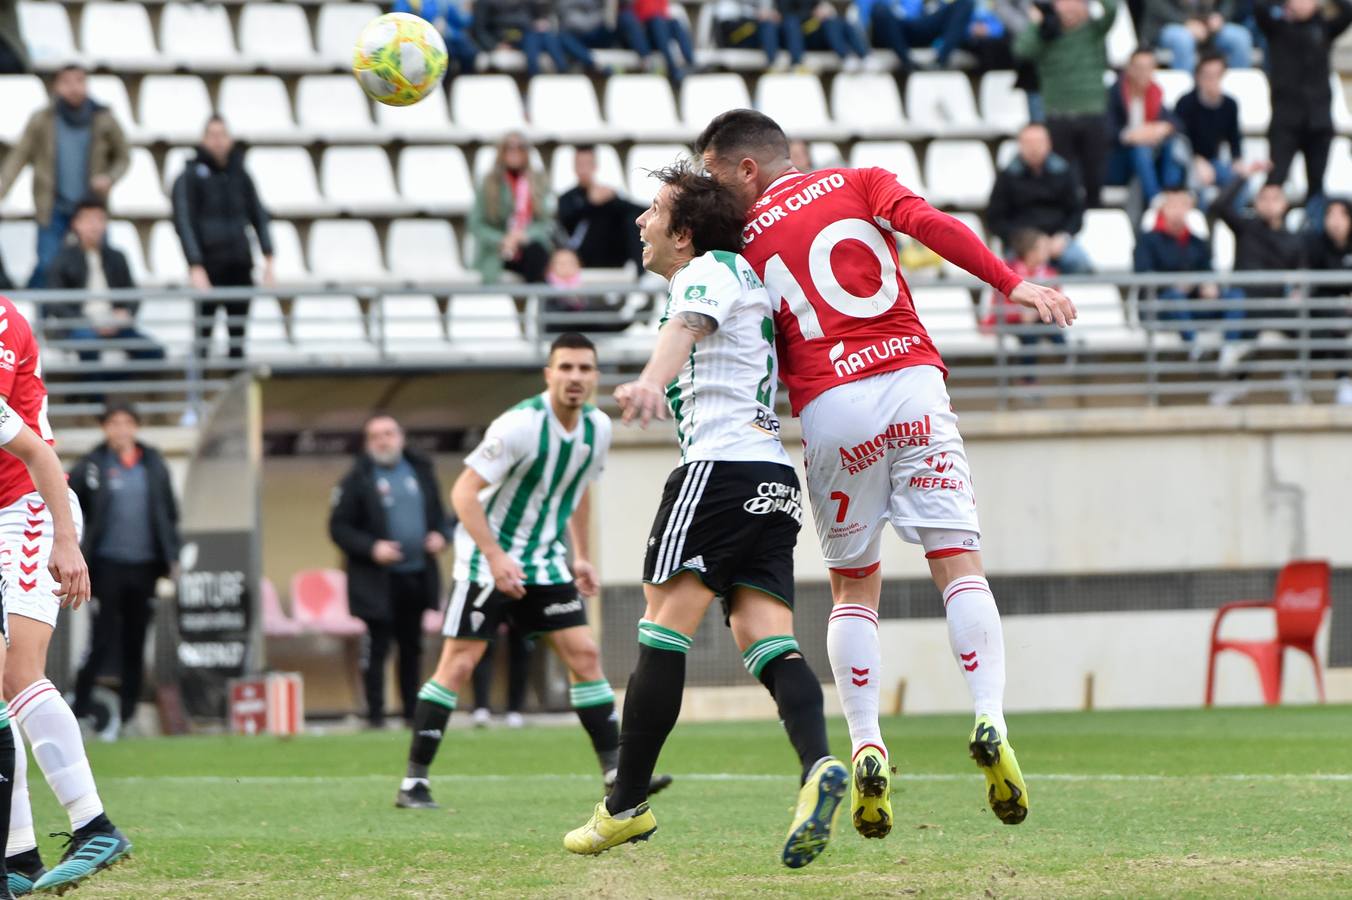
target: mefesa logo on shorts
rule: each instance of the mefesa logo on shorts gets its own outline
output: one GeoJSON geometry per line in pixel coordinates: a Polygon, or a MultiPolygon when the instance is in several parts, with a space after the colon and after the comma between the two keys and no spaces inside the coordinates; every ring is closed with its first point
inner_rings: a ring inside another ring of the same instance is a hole
{"type": "Polygon", "coordinates": [[[756,495],[744,502],[744,510],[754,515],[764,515],[776,512],[782,512],[792,517],[800,525],[802,515],[800,490],[795,486],[778,482],[761,482],[757,488],[756,495]]]}
{"type": "Polygon", "coordinates": [[[925,458],[924,462],[936,472],[939,476],[912,476],[908,483],[909,487],[927,490],[941,490],[962,491],[966,489],[966,484],[962,479],[942,477],[943,473],[947,472],[953,468],[954,462],[948,459],[948,452],[942,452],[925,458]]]}
{"type": "Polygon", "coordinates": [[[876,364],[894,357],[909,353],[911,349],[923,346],[925,340],[919,335],[907,335],[899,337],[891,337],[863,347],[856,351],[846,354],[844,341],[840,341],[831,348],[829,356],[837,376],[843,378],[855,374],[876,364]]]}
{"type": "Polygon", "coordinates": [[[841,467],[850,474],[855,474],[867,468],[880,459],[887,450],[911,446],[928,446],[932,432],[930,417],[926,415],[920,419],[908,422],[890,424],[883,432],[870,439],[852,447],[839,447],[841,467]]]}

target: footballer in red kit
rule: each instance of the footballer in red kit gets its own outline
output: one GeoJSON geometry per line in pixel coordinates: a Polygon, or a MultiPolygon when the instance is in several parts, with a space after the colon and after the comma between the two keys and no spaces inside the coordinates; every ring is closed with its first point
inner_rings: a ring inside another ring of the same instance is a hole
{"type": "Polygon", "coordinates": [[[780,370],[794,414],[802,418],[806,482],[824,558],[830,570],[833,604],[827,632],[828,653],[853,743],[852,814],[856,829],[866,837],[884,838],[891,830],[890,767],[878,720],[881,655],[878,633],[881,539],[887,521],[905,541],[922,545],[943,600],[953,654],[968,683],[976,716],[968,750],[986,776],[988,803],[1003,822],[1016,825],[1027,816],[1027,789],[1007,736],[1003,712],[1004,652],[1000,619],[980,559],[980,532],[969,466],[946,387],[943,359],[921,323],[899,264],[896,236],[906,234],[1019,303],[1036,309],[1044,322],[1066,327],[1076,318],[1073,304],[1059,291],[1021,280],[962,223],[930,206],[886,170],[837,168],[801,173],[789,162],[787,137],[773,119],[753,110],[732,110],[716,117],[694,143],[708,174],[737,192],[747,208],[743,255],[761,277],[773,301],[780,370]]]}

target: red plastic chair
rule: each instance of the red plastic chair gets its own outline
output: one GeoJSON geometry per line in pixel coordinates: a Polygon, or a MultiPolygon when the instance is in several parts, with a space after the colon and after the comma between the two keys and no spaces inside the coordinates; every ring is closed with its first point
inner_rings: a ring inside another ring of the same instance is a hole
{"type": "Polygon", "coordinates": [[[1224,604],[1218,609],[1211,637],[1204,705],[1212,706],[1217,654],[1225,650],[1234,650],[1249,656],[1256,665],[1266,705],[1275,705],[1280,702],[1283,673],[1284,651],[1289,648],[1305,652],[1312,660],[1319,702],[1325,701],[1321,668],[1315,648],[1316,635],[1330,606],[1330,564],[1325,561],[1295,561],[1286,565],[1278,575],[1273,599],[1268,601],[1254,600],[1237,601],[1224,604]],[[1231,609],[1270,608],[1275,613],[1276,637],[1270,641],[1228,641],[1218,638],[1222,619],[1231,609]]]}
{"type": "Polygon", "coordinates": [[[260,585],[260,593],[263,633],[269,637],[290,637],[300,635],[303,630],[300,625],[286,614],[282,607],[275,587],[270,579],[262,578],[260,585]]]}
{"type": "Polygon", "coordinates": [[[348,612],[346,577],[343,571],[328,569],[298,571],[291,581],[291,596],[295,621],[307,630],[340,637],[353,637],[366,633],[365,625],[348,612]]]}

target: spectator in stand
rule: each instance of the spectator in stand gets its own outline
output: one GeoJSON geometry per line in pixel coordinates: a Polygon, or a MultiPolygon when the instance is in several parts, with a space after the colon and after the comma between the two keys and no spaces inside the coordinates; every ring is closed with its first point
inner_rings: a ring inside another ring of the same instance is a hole
{"type": "MultiPolygon", "coordinates": [[[[1348,274],[1348,283],[1320,285],[1314,289],[1313,296],[1324,301],[1340,299],[1342,304],[1336,308],[1311,308],[1311,315],[1320,318],[1352,319],[1352,208],[1346,200],[1334,199],[1326,204],[1322,230],[1310,234],[1307,240],[1306,261],[1309,268],[1318,271],[1340,271],[1348,274]]],[[[1342,341],[1343,349],[1324,348],[1312,351],[1313,358],[1321,360],[1343,360],[1345,365],[1335,375],[1337,382],[1335,403],[1352,406],[1352,332],[1344,328],[1315,330],[1310,337],[1316,340],[1329,342],[1342,341]]]]}
{"type": "Polygon", "coordinates": [[[77,204],[90,194],[106,199],[114,183],[128,170],[129,150],[124,133],[109,110],[88,96],[87,73],[81,65],[66,65],[54,75],[52,105],[35,112],[0,167],[0,200],[8,191],[26,165],[32,165],[34,201],[38,228],[36,265],[28,284],[31,289],[44,287],[46,269],[61,248],[77,204]]]}
{"type": "MultiPolygon", "coordinates": [[[[983,73],[987,71],[1016,69],[1016,64],[1012,51],[1012,31],[1007,27],[1005,19],[1011,10],[1017,9],[1013,3],[1003,2],[995,4],[982,0],[975,7],[965,43],[961,46],[976,58],[976,71],[983,73]]],[[[1026,14],[1019,10],[1017,14],[1022,20],[1021,25],[1027,27],[1026,14]]]]}
{"type": "Polygon", "coordinates": [[[1333,43],[1352,23],[1352,0],[1334,0],[1327,9],[1317,0],[1286,0],[1285,4],[1274,4],[1267,0],[1256,0],[1256,14],[1259,25],[1268,40],[1268,75],[1272,113],[1268,135],[1272,166],[1267,183],[1280,185],[1286,182],[1296,151],[1304,153],[1309,194],[1306,210],[1314,213],[1313,220],[1318,222],[1324,187],[1324,179],[1333,133],[1329,54],[1333,43]]]}
{"type": "MultiPolygon", "coordinates": [[[[275,285],[270,218],[259,197],[252,178],[243,166],[243,149],[237,146],[223,118],[215,115],[208,120],[196,155],[173,184],[172,199],[174,222],[189,269],[190,283],[195,290],[206,291],[216,288],[253,286],[254,260],[247,229],[253,228],[263,259],[262,283],[268,287],[275,285]]],[[[230,358],[243,358],[249,300],[206,300],[197,301],[197,355],[206,357],[218,309],[225,311],[230,358]]]]}
{"type": "Polygon", "coordinates": [[[143,683],[145,638],[153,614],[157,580],[177,575],[180,544],[177,507],[168,467],[160,451],[137,438],[142,419],[130,404],[111,404],[104,411],[99,420],[105,439],[72,467],[69,483],[85,515],[82,549],[89,565],[96,607],[87,654],[76,679],[74,710],[78,718],[92,715],[91,701],[94,685],[108,660],[117,659],[119,672],[120,719],[124,728],[133,722],[143,683]]]}
{"type": "Polygon", "coordinates": [[[801,68],[804,64],[804,55],[807,50],[831,50],[841,58],[844,72],[862,71],[869,55],[869,48],[862,34],[839,15],[831,4],[820,0],[776,0],[776,9],[780,16],[784,43],[788,52],[791,66],[801,68]]]}
{"type": "Polygon", "coordinates": [[[1233,0],[1145,0],[1145,20],[1142,26],[1142,41],[1146,45],[1169,50],[1171,68],[1187,71],[1195,70],[1199,49],[1210,48],[1222,55],[1232,68],[1247,68],[1253,64],[1253,41],[1251,33],[1235,21],[1233,0]]]}
{"type": "Polygon", "coordinates": [[[1234,179],[1230,161],[1242,160],[1242,137],[1239,125],[1238,105],[1235,99],[1223,93],[1220,85],[1227,66],[1224,57],[1211,54],[1202,57],[1196,68],[1194,89],[1181,97],[1175,108],[1175,117],[1190,143],[1193,155],[1193,182],[1203,189],[1224,188],[1234,179]]]}
{"type": "Polygon", "coordinates": [[[546,175],[531,166],[530,145],[523,134],[511,131],[499,142],[494,166],[476,191],[475,203],[468,220],[468,228],[476,242],[474,266],[487,284],[500,282],[504,269],[520,275],[529,283],[543,283],[550,255],[554,222],[553,201],[546,175]]]}
{"type": "Polygon", "coordinates": [[[621,4],[621,14],[628,12],[636,18],[650,45],[661,55],[665,63],[669,80],[679,85],[687,69],[695,66],[695,52],[690,32],[683,23],[672,17],[668,0],[627,0],[621,4]],[[684,60],[684,68],[678,61],[672,49],[673,42],[677,45],[684,60]]]}
{"type": "Polygon", "coordinates": [[[1107,68],[1105,38],[1117,12],[1117,0],[1103,0],[1100,17],[1092,18],[1087,0],[1056,0],[1051,4],[1036,4],[1028,10],[1032,25],[1019,33],[1014,42],[1015,57],[1035,63],[1046,120],[1055,152],[1073,166],[1084,188],[1087,207],[1099,206],[1109,144],[1106,116],[1107,94],[1102,85],[1107,68]]]}
{"type": "MultiPolygon", "coordinates": [[[[1065,338],[1056,327],[1042,324],[1036,311],[1013,303],[1005,294],[993,290],[990,308],[980,324],[983,331],[995,331],[1000,325],[1013,332],[1022,346],[1030,347],[1045,341],[1054,345],[1065,345],[1065,338]]],[[[1009,243],[1012,253],[1011,270],[1026,280],[1036,279],[1039,284],[1055,285],[1059,272],[1051,263],[1053,247],[1051,236],[1032,228],[1019,228],[1014,233],[1009,243]]],[[[1027,355],[1020,361],[1025,365],[1036,365],[1037,355],[1027,355]]],[[[1023,378],[1025,384],[1034,383],[1036,379],[1030,375],[1023,378]]]]}
{"type": "Polygon", "coordinates": [[[552,4],[538,0],[479,0],[474,4],[471,32],[474,42],[485,51],[514,48],[525,54],[528,74],[532,77],[540,73],[540,53],[549,55],[557,72],[567,72],[568,64],[560,34],[552,18],[552,4]]]}
{"type": "Polygon", "coordinates": [[[772,6],[762,0],[713,0],[714,39],[719,47],[734,49],[758,49],[765,53],[767,58],[767,68],[775,68],[779,51],[779,18],[772,6]]]}
{"type": "Polygon", "coordinates": [[[574,55],[578,54],[577,45],[589,49],[607,49],[625,44],[646,61],[652,49],[632,9],[620,9],[616,15],[615,28],[608,22],[606,4],[601,0],[558,0],[555,5],[560,25],[560,35],[566,49],[574,55]]]}
{"type": "Polygon", "coordinates": [[[0,74],[20,74],[29,71],[29,63],[17,12],[18,3],[11,0],[0,2],[0,74]]]}
{"type": "Polygon", "coordinates": [[[1047,236],[1050,260],[1060,272],[1078,274],[1092,271],[1092,262],[1074,237],[1081,229],[1084,210],[1084,193],[1078,176],[1066,160],[1053,153],[1050,135],[1044,125],[1033,123],[1022,128],[1018,138],[1019,153],[997,177],[991,194],[986,216],[987,229],[999,238],[1008,249],[1014,249],[1013,237],[1018,230],[1032,229],[1047,236]]]}
{"type": "Polygon", "coordinates": [[[796,170],[803,173],[812,173],[816,168],[811,157],[811,149],[807,141],[800,139],[794,139],[789,142],[789,161],[796,170]]]}
{"type": "MultiPolygon", "coordinates": [[[[80,203],[73,214],[70,227],[71,237],[49,266],[46,286],[59,290],[87,290],[96,293],[135,287],[125,255],[105,241],[108,221],[106,206],[101,198],[89,197],[80,203]]],[[[164,351],[134,325],[138,303],[128,300],[109,301],[96,296],[81,303],[44,306],[43,315],[49,330],[54,319],[77,319],[78,324],[66,331],[65,336],[69,341],[96,346],[107,341],[115,341],[131,360],[163,359],[164,351]]],[[[100,349],[79,349],[78,354],[83,362],[98,362],[100,349]]]]}
{"type": "Polygon", "coordinates": [[[574,251],[566,247],[556,249],[551,256],[545,280],[553,288],[576,291],[576,294],[547,297],[544,305],[546,314],[552,317],[545,324],[544,331],[555,334],[572,331],[607,332],[624,330],[631,324],[631,320],[622,320],[619,315],[623,302],[623,297],[590,295],[584,284],[581,262],[574,251]]]}
{"type": "Polygon", "coordinates": [[[417,15],[434,24],[442,35],[447,47],[448,63],[445,78],[447,82],[461,74],[471,74],[476,71],[479,49],[470,36],[471,15],[467,7],[468,0],[394,0],[392,11],[417,15]]]}
{"type": "Polygon", "coordinates": [[[582,145],[575,148],[574,169],[578,184],[560,196],[558,202],[558,221],[566,237],[566,245],[578,255],[582,266],[589,268],[621,268],[632,262],[637,273],[641,271],[642,248],[635,220],[644,209],[620,196],[615,189],[597,181],[596,151],[594,145],[582,145]]]}
{"type": "Polygon", "coordinates": [[[1138,179],[1144,203],[1147,207],[1163,187],[1174,187],[1183,183],[1187,171],[1178,155],[1183,151],[1174,139],[1176,130],[1169,110],[1165,106],[1162,88],[1154,81],[1156,63],[1153,51],[1140,47],[1132,55],[1122,75],[1108,94],[1108,122],[1114,145],[1109,161],[1106,183],[1116,185],[1127,185],[1138,179]]]}
{"type": "Polygon", "coordinates": [[[860,22],[869,28],[873,47],[894,50],[904,71],[913,68],[909,50],[921,47],[933,47],[938,67],[947,68],[951,54],[966,43],[975,8],[975,0],[855,0],[860,22]]]}

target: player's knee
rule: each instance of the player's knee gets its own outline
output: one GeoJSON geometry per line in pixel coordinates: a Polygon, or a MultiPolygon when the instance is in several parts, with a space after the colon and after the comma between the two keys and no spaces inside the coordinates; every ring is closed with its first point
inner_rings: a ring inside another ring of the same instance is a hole
{"type": "Polygon", "coordinates": [[[567,663],[573,673],[584,680],[595,680],[600,677],[600,655],[598,647],[593,643],[588,643],[571,649],[568,656],[567,663]]]}

